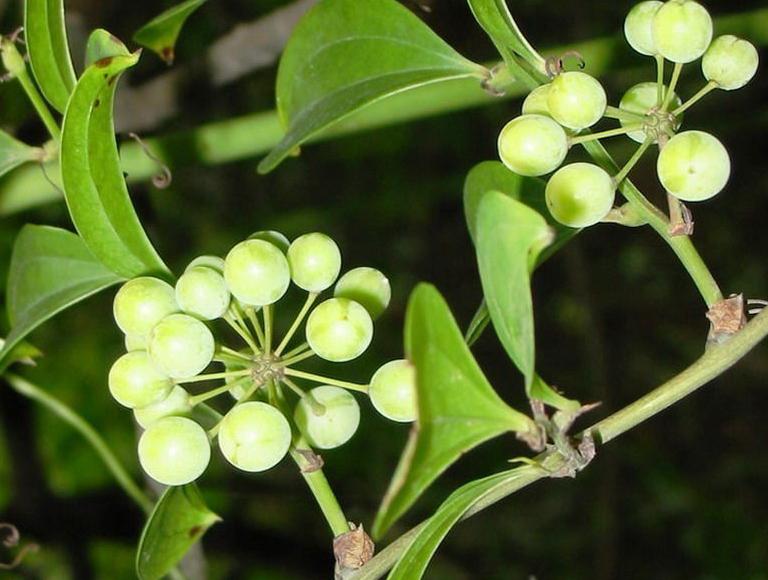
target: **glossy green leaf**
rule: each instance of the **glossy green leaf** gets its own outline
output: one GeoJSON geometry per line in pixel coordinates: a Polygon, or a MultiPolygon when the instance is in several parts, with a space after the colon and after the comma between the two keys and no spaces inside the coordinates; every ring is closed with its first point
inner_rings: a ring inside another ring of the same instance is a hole
{"type": "Polygon", "coordinates": [[[90,33],[86,46],[86,55],[85,60],[86,68],[98,61],[115,56],[129,56],[130,52],[122,41],[104,29],[95,29],[90,33]]]}
{"type": "Polygon", "coordinates": [[[118,276],[107,269],[95,258],[77,235],[62,229],[45,226],[27,225],[20,232],[16,240],[11,258],[6,297],[11,330],[0,353],[0,370],[10,362],[13,349],[35,328],[62,310],[121,280],[118,276]]]}
{"type": "Polygon", "coordinates": [[[40,90],[52,106],[62,114],[65,110],[68,99],[76,83],[76,78],[69,51],[65,25],[63,0],[25,0],[24,34],[31,67],[40,90]]]}
{"type": "Polygon", "coordinates": [[[153,580],[161,578],[171,571],[187,552],[204,534],[211,526],[222,520],[219,516],[208,509],[196,485],[192,483],[184,486],[170,487],[165,491],[156,505],[145,526],[139,543],[136,560],[136,570],[138,578],[142,580],[153,580]]]}
{"type": "Polygon", "coordinates": [[[278,113],[287,130],[285,136],[259,166],[259,172],[269,172],[302,143],[359,109],[391,95],[431,83],[471,76],[482,78],[488,73],[485,68],[466,59],[457,53],[412,13],[395,0],[322,0],[301,21],[295,30],[280,61],[276,88],[278,113]]]}
{"type": "Polygon", "coordinates": [[[456,322],[440,293],[431,285],[421,284],[412,293],[406,314],[405,337],[406,356],[415,365],[417,378],[419,417],[376,518],[373,529],[374,536],[381,536],[417,499],[434,480],[463,454],[479,444],[508,431],[526,432],[533,427],[531,419],[508,406],[491,387],[465,343],[456,322]]]}
{"type": "Polygon", "coordinates": [[[42,156],[42,150],[25,144],[0,129],[0,177],[11,171],[17,167],[27,162],[41,160],[42,156]]]}
{"type": "Polygon", "coordinates": [[[61,156],[61,173],[66,201],[75,226],[92,253],[114,272],[127,278],[149,273],[166,273],[167,269],[147,238],[130,200],[119,160],[113,125],[113,103],[117,79],[124,70],[137,62],[139,53],[126,56],[117,56],[101,59],[86,69],[75,88],[65,114],[62,133],[61,156]]]}
{"type": "Polygon", "coordinates": [[[204,4],[206,0],[187,0],[161,13],[139,29],[133,36],[134,41],[158,54],[167,64],[172,64],[175,57],[175,45],[182,28],[189,16],[204,4]]]}

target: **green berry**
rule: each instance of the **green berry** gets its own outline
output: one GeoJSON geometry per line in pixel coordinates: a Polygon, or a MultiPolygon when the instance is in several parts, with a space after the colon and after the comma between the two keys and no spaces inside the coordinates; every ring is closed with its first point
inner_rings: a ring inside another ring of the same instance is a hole
{"type": "Polygon", "coordinates": [[[190,262],[185,271],[195,268],[200,266],[210,268],[220,273],[223,273],[225,263],[223,258],[216,256],[208,255],[204,255],[196,258],[190,262]]]}
{"type": "Polygon", "coordinates": [[[134,351],[123,355],[114,363],[109,372],[108,381],[109,390],[118,403],[129,408],[143,407],[164,399],[171,391],[174,385],[172,380],[156,366],[145,351],[134,351]]]}
{"type": "Polygon", "coordinates": [[[369,395],[372,403],[378,412],[384,416],[394,421],[405,422],[410,422],[418,419],[416,380],[415,368],[409,361],[402,359],[388,362],[379,368],[372,377],[369,388],[369,395]]]}
{"type": "Polygon", "coordinates": [[[254,306],[263,306],[271,304],[277,301],[285,294],[290,282],[290,272],[288,262],[282,251],[272,243],[262,240],[252,239],[239,243],[230,251],[225,260],[224,276],[229,290],[237,299],[246,304],[254,306]]]}
{"type": "Polygon", "coordinates": [[[498,138],[498,149],[501,160],[511,171],[524,176],[537,176],[552,172],[562,163],[568,153],[568,139],[563,128],[549,117],[542,115],[523,115],[507,123],[502,129],[498,138]]]}
{"type": "Polygon", "coordinates": [[[278,247],[284,254],[287,253],[290,243],[287,237],[283,234],[277,231],[271,230],[263,230],[255,232],[248,237],[248,239],[253,239],[266,241],[278,247]]]}
{"type": "Polygon", "coordinates": [[[683,201],[701,201],[711,198],[724,188],[729,178],[731,165],[727,151],[720,141],[710,134],[699,131],[687,131],[674,136],[660,152],[657,162],[657,170],[660,181],[667,191],[683,201]]]}
{"type": "Polygon", "coordinates": [[[203,266],[197,266],[187,269],[178,280],[175,288],[176,300],[183,311],[204,320],[211,320],[219,318],[227,311],[230,301],[230,294],[222,274],[216,270],[203,266]]]}
{"type": "Polygon", "coordinates": [[[292,242],[287,253],[288,262],[290,267],[291,277],[296,285],[309,292],[318,293],[330,287],[338,277],[341,266],[341,255],[337,244],[327,235],[320,233],[309,233],[301,236],[292,242]]]}
{"type": "Polygon", "coordinates": [[[233,465],[245,471],[256,472],[268,470],[275,465],[287,454],[291,441],[291,429],[289,423],[279,410],[263,402],[246,402],[234,407],[222,420],[218,435],[219,446],[226,459],[233,465]]]}
{"type": "Polygon", "coordinates": [[[212,333],[204,323],[186,314],[174,314],[165,318],[154,327],[149,338],[149,354],[159,369],[176,379],[180,379],[192,377],[200,373],[212,361],[215,345],[212,333]]]}
{"type": "Polygon", "coordinates": [[[331,362],[342,362],[354,359],[364,352],[372,340],[373,332],[373,325],[372,320],[366,309],[355,301],[344,298],[332,298],[320,304],[310,313],[306,325],[306,336],[309,346],[320,357],[331,362]]]}
{"type": "Polygon", "coordinates": [[[363,306],[374,320],[380,316],[389,305],[391,298],[391,289],[389,281],[381,271],[368,267],[358,267],[347,272],[339,278],[334,289],[334,296],[353,300],[363,306]]]}
{"type": "Polygon", "coordinates": [[[536,87],[529,93],[523,102],[521,111],[523,115],[530,115],[534,114],[547,116],[551,116],[549,110],[547,103],[548,96],[551,85],[550,83],[536,87]]]}
{"type": "Polygon", "coordinates": [[[627,41],[634,50],[643,55],[652,56],[657,54],[657,50],[652,33],[652,23],[656,13],[664,2],[652,0],[638,3],[631,9],[626,18],[624,24],[624,31],[627,41]]]}
{"type": "Polygon", "coordinates": [[[709,46],[713,36],[713,26],[711,18],[707,10],[700,4],[692,0],[668,0],[658,10],[653,18],[652,25],[652,37],[659,54],[671,62],[680,63],[692,62],[703,55],[709,46]]]}
{"type": "Polygon", "coordinates": [[[165,417],[151,424],[140,438],[138,446],[139,459],[143,469],[151,477],[163,485],[176,486],[190,483],[200,477],[207,467],[210,460],[210,444],[205,430],[193,420],[182,417],[165,417]]]}
{"type": "MultiPolygon", "coordinates": [[[[658,91],[656,82],[644,82],[633,86],[625,93],[620,102],[620,108],[627,111],[640,114],[645,115],[652,111],[658,104],[658,91]]],[[[639,143],[643,143],[646,138],[646,133],[641,129],[627,134],[629,138],[639,143]]],[[[677,94],[673,93],[672,98],[672,107],[673,109],[681,104],[681,100],[677,94]]],[[[620,123],[622,127],[638,123],[638,121],[621,119],[620,123]]],[[[674,129],[677,129],[681,123],[681,117],[675,118],[674,129]]],[[[664,86],[665,92],[668,87],[664,86]]]]}
{"type": "Polygon", "coordinates": [[[183,416],[189,414],[192,409],[188,392],[183,388],[177,385],[173,387],[169,395],[163,399],[147,406],[134,409],[134,416],[139,425],[145,429],[159,420],[165,417],[172,416],[183,416]]]}
{"type": "Polygon", "coordinates": [[[142,350],[145,351],[147,350],[147,335],[126,334],[124,339],[124,343],[126,351],[129,352],[142,350]]]}
{"type": "Polygon", "coordinates": [[[607,106],[607,96],[602,86],[594,77],[582,72],[573,71],[559,74],[552,82],[547,99],[547,105],[553,119],[562,125],[571,129],[578,130],[584,129],[593,125],[602,118],[607,106]]]}
{"type": "Polygon", "coordinates": [[[577,228],[590,226],[600,221],[612,208],[615,196],[615,188],[611,176],[598,166],[588,163],[573,163],[558,170],[550,179],[545,189],[545,194],[547,205],[553,217],[559,222],[567,226],[577,228]]]}
{"type": "Polygon", "coordinates": [[[715,39],[705,53],[702,62],[702,71],[707,80],[717,83],[718,87],[724,90],[734,90],[745,86],[755,75],[758,67],[759,57],[757,50],[751,43],[732,35],[724,35],[715,39]]]}
{"type": "Polygon", "coordinates": [[[312,446],[322,449],[330,449],[338,447],[347,442],[354,434],[359,426],[360,414],[358,403],[350,393],[343,389],[335,386],[323,385],[313,389],[299,401],[294,414],[294,420],[301,431],[312,446]]]}
{"type": "Polygon", "coordinates": [[[168,315],[178,311],[174,289],[164,281],[150,277],[140,277],[131,280],[124,284],[116,294],[113,305],[114,319],[121,330],[126,334],[147,335],[155,324],[168,315]]]}

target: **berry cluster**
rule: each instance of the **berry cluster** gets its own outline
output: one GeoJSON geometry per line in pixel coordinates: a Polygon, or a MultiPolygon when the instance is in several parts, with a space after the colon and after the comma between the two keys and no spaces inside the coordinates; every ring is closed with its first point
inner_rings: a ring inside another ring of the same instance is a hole
{"type": "Polygon", "coordinates": [[[333,362],[350,361],[364,352],[373,338],[373,321],[387,308],[391,293],[388,279],[378,270],[366,267],[352,269],[339,278],[342,263],[339,248],[331,238],[321,233],[304,234],[291,243],[279,232],[258,232],[231,249],[225,259],[204,255],[192,261],[173,287],[156,277],[139,277],[126,282],[116,294],[113,311],[116,323],[125,334],[126,353],[115,362],[109,373],[109,390],[118,403],[133,410],[136,421],[145,429],[138,443],[139,460],[146,473],[162,484],[181,485],[197,479],[207,468],[214,438],[227,461],[244,471],[255,472],[273,468],[294,447],[336,448],[350,439],[358,428],[361,410],[350,390],[368,394],[376,410],[392,420],[406,422],[416,420],[415,371],[405,359],[388,362],[376,371],[369,384],[356,384],[302,371],[295,365],[314,356],[333,362]],[[309,294],[302,308],[279,343],[274,336],[274,306],[286,293],[291,282],[309,294]],[[215,339],[210,326],[218,319],[224,322],[244,341],[244,348],[230,348],[215,339]],[[205,402],[228,392],[233,403],[220,420],[210,421],[210,409],[205,402]],[[224,383],[193,394],[184,386],[217,381],[224,383]],[[287,348],[305,320],[305,343],[287,348]],[[333,297],[314,305],[319,294],[333,286],[333,297]],[[321,384],[307,392],[298,385],[302,380],[321,384]],[[212,362],[223,366],[220,371],[201,374],[212,362]]]}
{"type": "Polygon", "coordinates": [[[554,218],[562,224],[573,227],[585,227],[601,221],[613,207],[616,189],[649,146],[656,144],[660,151],[657,164],[658,178],[668,194],[681,201],[702,201],[714,196],[724,188],[730,173],[730,159],[724,146],[712,135],[699,131],[677,132],[681,125],[683,112],[713,89],[733,90],[744,86],[756,74],[759,54],[751,43],[730,35],[720,36],[713,41],[712,21],[706,9],[694,0],[652,1],[639,2],[629,13],[624,24],[625,36],[631,47],[641,54],[655,57],[659,68],[656,82],[643,82],[629,89],[616,108],[608,106],[605,92],[598,80],[581,71],[555,71],[551,82],[534,89],[523,102],[522,115],[506,124],[499,135],[498,148],[501,161],[515,173],[525,176],[540,176],[554,172],[545,189],[546,202],[554,218]],[[617,175],[611,176],[603,168],[587,163],[574,163],[561,167],[571,145],[624,134],[642,145],[617,175]],[[702,71],[708,83],[684,104],[674,92],[683,66],[700,58],[702,71]],[[578,134],[605,118],[619,120],[621,127],[594,133],[578,134]],[[674,66],[669,86],[665,85],[665,61],[670,61],[674,66]]]}

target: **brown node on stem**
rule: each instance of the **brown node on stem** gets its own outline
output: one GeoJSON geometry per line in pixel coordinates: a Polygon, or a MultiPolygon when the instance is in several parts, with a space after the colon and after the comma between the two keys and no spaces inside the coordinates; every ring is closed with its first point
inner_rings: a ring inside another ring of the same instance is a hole
{"type": "Polygon", "coordinates": [[[745,302],[742,294],[734,294],[726,298],[721,300],[713,305],[706,314],[706,318],[710,321],[710,328],[708,336],[708,342],[718,344],[725,342],[743,328],[746,324],[745,302]]]}
{"type": "Polygon", "coordinates": [[[365,532],[362,523],[358,526],[350,522],[350,531],[336,536],[333,541],[333,547],[336,564],[336,578],[341,577],[345,571],[356,570],[364,566],[373,557],[375,549],[374,543],[368,534],[365,532]]]}
{"type": "Polygon", "coordinates": [[[299,449],[295,450],[306,460],[307,464],[300,467],[301,473],[310,473],[321,470],[324,465],[323,457],[310,449],[299,449]]]}
{"type": "Polygon", "coordinates": [[[494,82],[498,73],[503,67],[503,62],[495,66],[488,71],[488,76],[482,80],[480,84],[482,89],[491,96],[498,97],[504,96],[507,92],[495,86],[494,82]]]}

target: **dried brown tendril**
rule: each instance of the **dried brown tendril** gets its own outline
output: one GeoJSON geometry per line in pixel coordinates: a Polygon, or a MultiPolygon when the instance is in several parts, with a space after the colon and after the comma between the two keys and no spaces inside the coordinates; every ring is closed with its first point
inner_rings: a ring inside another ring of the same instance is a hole
{"type": "MultiPolygon", "coordinates": [[[[21,537],[17,528],[10,523],[0,522],[0,535],[3,546],[10,549],[15,548],[19,543],[21,537]]],[[[0,570],[10,570],[19,566],[28,553],[37,551],[39,548],[38,544],[31,543],[22,547],[10,563],[6,563],[0,562],[0,570]]]]}
{"type": "Polygon", "coordinates": [[[136,133],[131,132],[127,135],[132,139],[135,140],[146,156],[160,166],[160,172],[152,177],[152,184],[159,189],[164,189],[170,186],[172,182],[172,174],[170,168],[156,156],[136,133]]]}
{"type": "Polygon", "coordinates": [[[559,56],[552,56],[545,59],[545,71],[549,79],[552,79],[560,74],[565,70],[566,60],[571,57],[576,59],[580,70],[585,68],[586,63],[582,55],[577,51],[573,50],[569,50],[559,56]]]}

